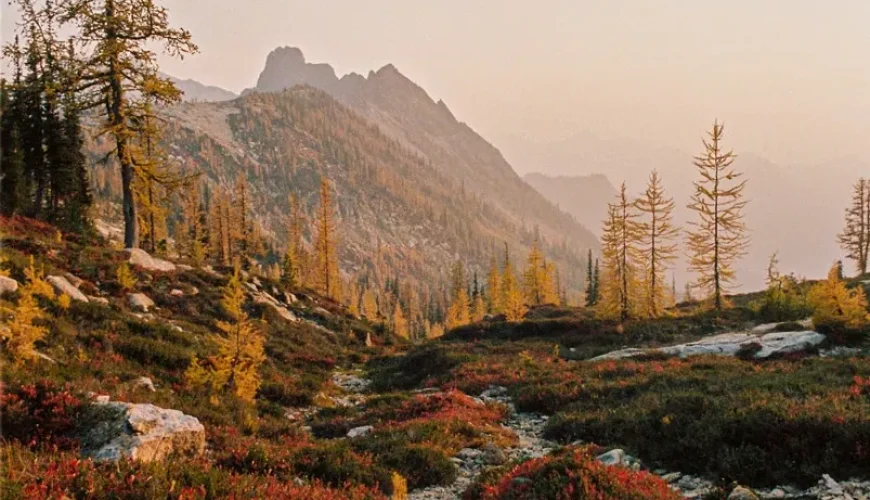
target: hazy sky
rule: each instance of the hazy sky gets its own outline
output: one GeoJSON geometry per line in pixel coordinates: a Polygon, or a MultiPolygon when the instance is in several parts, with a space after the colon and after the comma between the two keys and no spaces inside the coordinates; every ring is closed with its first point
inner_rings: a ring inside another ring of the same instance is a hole
{"type": "MultiPolygon", "coordinates": [[[[717,116],[727,123],[731,142],[739,151],[753,151],[779,162],[822,162],[846,156],[870,157],[870,0],[703,0],[594,1],[443,0],[426,2],[402,0],[293,1],[287,0],[166,0],[172,22],[190,29],[202,52],[183,61],[164,61],[165,72],[238,91],[254,84],[269,51],[280,45],[300,46],[309,61],[331,63],[339,75],[352,71],[364,73],[391,62],[435,97],[445,101],[457,117],[497,143],[511,133],[547,141],[585,130],[605,138],[626,137],[653,145],[696,151],[701,131],[717,116]]],[[[4,15],[4,34],[8,34],[12,16],[4,15]]]]}

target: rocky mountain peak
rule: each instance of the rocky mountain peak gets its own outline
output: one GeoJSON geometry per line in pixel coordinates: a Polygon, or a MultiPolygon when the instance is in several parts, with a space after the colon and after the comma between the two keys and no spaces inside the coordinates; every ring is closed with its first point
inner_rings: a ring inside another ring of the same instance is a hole
{"type": "Polygon", "coordinates": [[[321,63],[308,63],[300,49],[293,47],[279,47],[271,52],[267,57],[266,64],[258,79],[256,89],[263,91],[277,91],[297,85],[307,84],[320,89],[330,92],[337,86],[339,81],[334,70],[329,64],[321,63]]]}

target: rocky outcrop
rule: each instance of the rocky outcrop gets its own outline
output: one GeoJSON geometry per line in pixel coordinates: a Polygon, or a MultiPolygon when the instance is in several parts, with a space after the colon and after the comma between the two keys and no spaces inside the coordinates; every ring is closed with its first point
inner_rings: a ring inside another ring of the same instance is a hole
{"type": "Polygon", "coordinates": [[[261,292],[257,291],[256,286],[251,283],[248,283],[249,287],[253,287],[252,292],[253,299],[255,303],[269,306],[273,308],[277,314],[287,321],[296,322],[300,321],[297,317],[275,298],[266,292],[261,292]]]}
{"type": "Polygon", "coordinates": [[[53,288],[56,294],[60,295],[64,294],[69,296],[73,300],[84,302],[89,302],[88,297],[74,286],[63,276],[49,276],[45,279],[53,288]]]}
{"type": "Polygon", "coordinates": [[[4,295],[8,293],[12,293],[16,292],[19,287],[19,283],[15,280],[11,278],[3,276],[0,276],[0,296],[4,295]]]}
{"type": "Polygon", "coordinates": [[[128,295],[128,303],[132,309],[138,311],[143,312],[147,312],[156,305],[149,297],[142,293],[133,293],[128,295]]]}
{"type": "Polygon", "coordinates": [[[695,342],[651,349],[629,348],[614,351],[591,359],[591,361],[612,360],[636,357],[653,353],[684,358],[699,355],[716,355],[735,356],[740,353],[745,353],[757,359],[763,359],[775,355],[801,351],[820,345],[827,337],[816,332],[807,330],[796,332],[776,332],[759,335],[750,332],[728,333],[707,337],[695,342]]]}
{"type": "Polygon", "coordinates": [[[172,272],[176,270],[176,265],[171,262],[161,259],[153,257],[143,250],[136,248],[129,248],[124,250],[129,254],[129,263],[143,269],[151,271],[172,272]]]}
{"type": "Polygon", "coordinates": [[[353,438],[365,436],[371,433],[374,427],[370,425],[364,425],[366,426],[361,426],[350,429],[347,433],[347,438],[353,438]]]}
{"type": "Polygon", "coordinates": [[[91,405],[89,418],[94,421],[82,442],[82,456],[101,461],[115,461],[126,458],[148,462],[161,460],[171,456],[197,456],[203,453],[205,446],[205,431],[203,425],[196,418],[171,409],[165,409],[149,404],[136,404],[120,402],[99,402],[91,405]]]}

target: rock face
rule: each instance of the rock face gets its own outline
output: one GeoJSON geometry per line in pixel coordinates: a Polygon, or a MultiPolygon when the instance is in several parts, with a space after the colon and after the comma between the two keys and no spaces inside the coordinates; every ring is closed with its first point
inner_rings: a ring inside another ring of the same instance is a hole
{"type": "Polygon", "coordinates": [[[0,296],[9,293],[14,293],[19,288],[19,284],[16,280],[4,276],[0,276],[0,296]]]}
{"type": "Polygon", "coordinates": [[[129,263],[147,270],[152,271],[172,272],[176,270],[176,266],[171,262],[150,256],[148,253],[141,249],[135,248],[133,249],[129,248],[124,250],[129,254],[129,263]]]}
{"type": "Polygon", "coordinates": [[[296,316],[279,302],[279,301],[269,294],[265,292],[259,292],[252,283],[248,283],[248,285],[254,287],[252,291],[253,299],[255,303],[271,306],[281,317],[288,321],[294,322],[298,322],[299,320],[296,316]]]}
{"type": "Polygon", "coordinates": [[[47,276],[46,281],[51,284],[55,292],[59,295],[64,294],[68,295],[71,299],[84,302],[89,302],[87,296],[70,283],[64,276],[47,276]]]}
{"type": "Polygon", "coordinates": [[[83,440],[82,451],[83,456],[103,461],[117,461],[124,457],[147,462],[161,460],[172,455],[191,456],[201,455],[205,448],[205,431],[203,425],[195,418],[176,410],[160,408],[150,404],[137,404],[118,402],[104,402],[91,404],[91,417],[96,421],[83,440]]]}
{"type": "Polygon", "coordinates": [[[629,358],[651,353],[657,353],[684,358],[691,356],[708,354],[734,356],[743,350],[754,346],[757,350],[752,356],[757,359],[763,359],[774,355],[795,352],[819,345],[825,340],[825,336],[813,331],[802,331],[798,332],[777,332],[758,335],[751,333],[727,333],[708,337],[695,342],[651,349],[628,348],[611,352],[591,359],[591,361],[610,360],[629,358]]]}
{"type": "Polygon", "coordinates": [[[369,434],[373,429],[372,425],[362,426],[353,428],[348,431],[347,436],[349,438],[354,438],[364,436],[369,434]]]}
{"type": "Polygon", "coordinates": [[[141,293],[134,293],[128,295],[128,302],[131,308],[138,311],[144,312],[148,312],[150,308],[155,307],[155,302],[147,296],[141,293]]]}

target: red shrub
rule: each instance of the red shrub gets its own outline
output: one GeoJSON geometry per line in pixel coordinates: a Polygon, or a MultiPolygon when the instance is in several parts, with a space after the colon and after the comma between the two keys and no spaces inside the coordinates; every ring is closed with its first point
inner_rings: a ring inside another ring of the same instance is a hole
{"type": "Polygon", "coordinates": [[[2,387],[0,421],[4,438],[16,440],[30,447],[57,447],[63,449],[68,449],[76,445],[76,440],[72,437],[76,421],[83,411],[85,404],[82,400],[71,392],[69,386],[60,387],[54,382],[43,380],[38,383],[13,387],[2,387]]]}
{"type": "Polygon", "coordinates": [[[492,484],[482,486],[478,491],[470,490],[469,496],[483,500],[532,500],[545,498],[560,499],[609,500],[675,500],[680,498],[662,479],[645,472],[638,472],[622,467],[610,467],[598,462],[588,448],[570,447],[560,452],[520,464],[492,484]]]}

